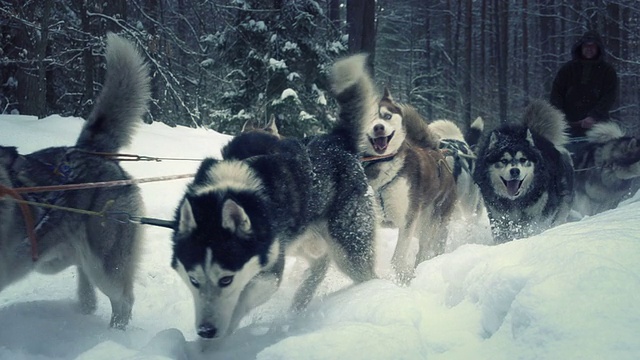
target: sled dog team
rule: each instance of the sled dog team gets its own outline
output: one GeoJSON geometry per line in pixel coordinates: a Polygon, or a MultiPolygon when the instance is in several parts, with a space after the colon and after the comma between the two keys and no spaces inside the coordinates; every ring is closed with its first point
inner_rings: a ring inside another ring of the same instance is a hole
{"type": "MultiPolygon", "coordinates": [[[[479,117],[465,134],[451,121],[440,120],[427,123],[412,106],[395,101],[387,89],[380,95],[365,65],[366,55],[354,55],[335,62],[331,76],[332,92],[340,107],[337,124],[329,133],[301,139],[281,137],[273,121],[266,128],[246,129],[222,149],[223,159],[204,159],[175,210],[171,265],[192,292],[198,336],[205,338],[222,338],[233,332],[248,312],[268,300],[281,283],[288,255],[302,256],[310,266],[293,299],[292,308],[300,312],[307,306],[332,263],[357,284],[374,278],[374,243],[378,225],[399,228],[397,244],[391,262],[399,283],[408,283],[417,264],[443,253],[451,221],[488,216],[496,243],[529,236],[567,221],[572,208],[587,216],[616,206],[640,178],[640,149],[637,138],[627,135],[613,123],[598,125],[589,133],[587,148],[573,160],[566,147],[564,114],[543,101],[531,101],[518,120],[483,134],[484,123],[479,117]],[[411,259],[409,249],[416,238],[418,253],[411,259]]],[[[89,313],[96,309],[95,286],[108,297],[112,305],[111,327],[125,328],[132,314],[134,274],[139,260],[141,232],[140,225],[116,223],[81,214],[33,207],[40,256],[34,261],[28,250],[25,218],[17,204],[0,200],[0,290],[34,270],[52,274],[74,265],[78,270],[78,295],[81,311],[89,313]]],[[[115,152],[130,143],[136,122],[146,113],[150,92],[148,69],[131,43],[111,33],[107,39],[107,72],[104,87],[74,146],[47,148],[24,156],[12,147],[0,147],[0,195],[9,196],[8,189],[36,186],[77,184],[132,179],[119,164],[98,154],[115,152]]],[[[30,195],[28,200],[100,212],[107,204],[111,210],[139,214],[144,210],[138,186],[132,185],[30,195]]]]}

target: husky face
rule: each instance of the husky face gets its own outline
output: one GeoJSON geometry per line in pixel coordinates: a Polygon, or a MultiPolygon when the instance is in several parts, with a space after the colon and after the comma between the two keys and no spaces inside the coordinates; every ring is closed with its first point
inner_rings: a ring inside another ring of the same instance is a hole
{"type": "Polygon", "coordinates": [[[596,163],[605,164],[610,163],[616,177],[623,180],[627,180],[640,177],[640,145],[637,138],[630,137],[623,137],[604,146],[602,151],[596,154],[596,163]]]}
{"type": "Polygon", "coordinates": [[[227,193],[215,192],[201,193],[184,199],[178,210],[178,228],[174,236],[174,257],[172,265],[192,292],[195,308],[195,318],[198,335],[204,338],[222,337],[234,331],[239,319],[235,319],[234,315],[242,305],[243,292],[249,283],[262,271],[270,267],[278,259],[279,243],[271,237],[268,227],[261,228],[259,224],[261,219],[254,217],[256,221],[252,221],[252,216],[259,214],[264,210],[251,205],[241,206],[243,195],[236,195],[236,200],[227,193]]]}
{"type": "Polygon", "coordinates": [[[403,119],[401,110],[386,93],[379,103],[377,115],[369,122],[365,124],[365,138],[362,145],[364,153],[375,155],[388,155],[397,153],[405,138],[405,130],[403,124],[403,119]]]}
{"type": "Polygon", "coordinates": [[[496,194],[502,197],[514,200],[526,194],[532,184],[534,176],[535,165],[521,150],[514,153],[504,152],[501,157],[497,162],[492,163],[489,172],[490,179],[496,194]]]}

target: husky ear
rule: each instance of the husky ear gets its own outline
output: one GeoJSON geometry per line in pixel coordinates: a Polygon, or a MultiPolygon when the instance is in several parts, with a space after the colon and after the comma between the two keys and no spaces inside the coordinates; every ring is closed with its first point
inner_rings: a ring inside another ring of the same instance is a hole
{"type": "Polygon", "coordinates": [[[535,146],[534,140],[533,139],[532,134],[529,129],[527,129],[526,138],[526,139],[530,144],[531,146],[535,146]]]}
{"type": "Polygon", "coordinates": [[[276,120],[275,115],[271,114],[270,119],[266,126],[265,125],[265,130],[273,134],[274,135],[279,136],[279,132],[276,124],[276,120]]]}
{"type": "Polygon", "coordinates": [[[180,233],[189,233],[193,231],[197,226],[189,200],[185,198],[180,206],[179,212],[178,231],[180,233]]]}
{"type": "Polygon", "coordinates": [[[254,130],[255,128],[254,121],[251,119],[250,119],[246,121],[245,122],[242,127],[241,132],[242,133],[248,132],[254,130]]]}
{"type": "Polygon", "coordinates": [[[393,99],[387,86],[385,86],[383,92],[383,99],[387,99],[391,101],[393,101],[393,99]]]}
{"type": "Polygon", "coordinates": [[[251,223],[249,217],[241,206],[231,199],[227,199],[222,206],[222,227],[238,235],[247,235],[251,234],[251,223]]]}

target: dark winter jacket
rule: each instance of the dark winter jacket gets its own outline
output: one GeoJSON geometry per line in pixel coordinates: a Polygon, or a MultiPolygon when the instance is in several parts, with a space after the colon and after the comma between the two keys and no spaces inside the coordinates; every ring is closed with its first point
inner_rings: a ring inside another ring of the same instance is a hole
{"type": "Polygon", "coordinates": [[[618,78],[615,70],[605,59],[605,47],[599,35],[594,31],[588,31],[575,43],[572,49],[572,60],[564,64],[558,72],[553,82],[550,99],[551,104],[563,111],[571,127],[570,134],[573,138],[584,136],[587,129],[582,128],[579,123],[574,123],[590,116],[597,121],[606,121],[609,117],[609,113],[617,97],[618,78]],[[582,57],[581,47],[584,42],[594,42],[598,47],[599,51],[594,59],[587,60],[582,57]]]}

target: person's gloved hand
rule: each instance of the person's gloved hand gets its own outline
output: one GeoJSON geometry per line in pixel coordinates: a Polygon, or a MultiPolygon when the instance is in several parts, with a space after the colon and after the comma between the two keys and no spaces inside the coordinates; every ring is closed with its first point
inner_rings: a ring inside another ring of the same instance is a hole
{"type": "Polygon", "coordinates": [[[593,127],[596,123],[596,121],[593,117],[589,116],[579,121],[582,128],[589,129],[593,127]]]}

